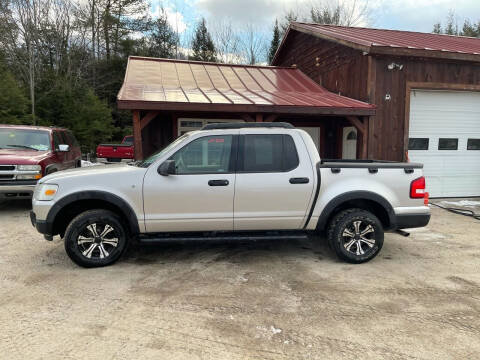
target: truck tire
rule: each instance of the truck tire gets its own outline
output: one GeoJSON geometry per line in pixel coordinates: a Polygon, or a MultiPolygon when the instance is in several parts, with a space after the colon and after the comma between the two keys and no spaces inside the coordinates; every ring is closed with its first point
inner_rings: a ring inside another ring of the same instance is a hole
{"type": "Polygon", "coordinates": [[[67,227],[64,237],[65,250],[72,261],[81,266],[86,268],[107,266],[112,264],[120,258],[126,247],[127,243],[127,234],[119,216],[108,210],[99,209],[97,210],[90,210],[82,213],[73,219],[67,227]]]}
{"type": "Polygon", "coordinates": [[[382,224],[376,216],[370,212],[362,209],[353,208],[342,211],[335,215],[329,224],[328,228],[327,237],[329,244],[336,253],[339,258],[350,263],[361,263],[366,262],[374,258],[382,248],[384,239],[384,232],[382,224]]]}

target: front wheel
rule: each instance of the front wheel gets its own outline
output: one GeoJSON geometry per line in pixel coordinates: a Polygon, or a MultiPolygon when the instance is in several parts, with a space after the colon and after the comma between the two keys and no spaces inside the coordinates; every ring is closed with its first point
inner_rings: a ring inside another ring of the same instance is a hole
{"type": "Polygon", "coordinates": [[[355,263],[361,263],[366,262],[374,258],[382,248],[384,239],[384,231],[381,223],[376,216],[368,211],[360,209],[349,209],[341,212],[334,216],[328,227],[328,233],[327,237],[330,245],[335,251],[338,257],[348,262],[355,263]]]}
{"type": "Polygon", "coordinates": [[[64,238],[66,252],[73,262],[83,267],[98,267],[110,265],[119,259],[126,247],[127,241],[127,235],[119,217],[111,211],[103,210],[91,210],[82,213],[73,219],[67,227],[64,238]]]}

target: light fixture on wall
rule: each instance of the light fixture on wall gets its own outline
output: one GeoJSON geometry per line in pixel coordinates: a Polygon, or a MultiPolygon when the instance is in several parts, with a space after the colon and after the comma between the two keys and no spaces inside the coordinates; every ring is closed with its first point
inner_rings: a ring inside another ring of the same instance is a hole
{"type": "Polygon", "coordinates": [[[391,63],[387,66],[388,70],[392,70],[396,69],[401,70],[403,69],[403,64],[398,64],[393,62],[391,63]]]}

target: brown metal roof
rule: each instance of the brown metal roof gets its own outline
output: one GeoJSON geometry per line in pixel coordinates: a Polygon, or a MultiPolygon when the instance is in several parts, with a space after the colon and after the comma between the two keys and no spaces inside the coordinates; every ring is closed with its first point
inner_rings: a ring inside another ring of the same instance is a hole
{"type": "Polygon", "coordinates": [[[123,85],[117,97],[119,108],[128,109],[191,111],[261,112],[270,113],[369,115],[375,113],[375,106],[329,92],[314,82],[299,70],[294,68],[238,65],[137,57],[131,56],[129,60],[123,85]]]}
{"type": "Polygon", "coordinates": [[[329,40],[339,42],[347,46],[353,47],[371,53],[393,53],[397,55],[404,55],[447,58],[462,60],[480,61],[480,39],[476,38],[405,31],[328,25],[324,25],[309,23],[292,22],[289,29],[300,31],[329,40]]]}

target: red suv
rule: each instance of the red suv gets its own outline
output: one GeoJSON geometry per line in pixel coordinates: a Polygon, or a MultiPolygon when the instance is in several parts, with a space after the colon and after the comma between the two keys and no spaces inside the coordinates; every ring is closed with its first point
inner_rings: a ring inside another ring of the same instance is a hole
{"type": "Polygon", "coordinates": [[[51,173],[69,168],[80,167],[81,163],[81,151],[78,143],[72,133],[68,130],[60,128],[16,125],[0,125],[0,197],[19,197],[26,198],[31,197],[38,179],[51,173]]]}

